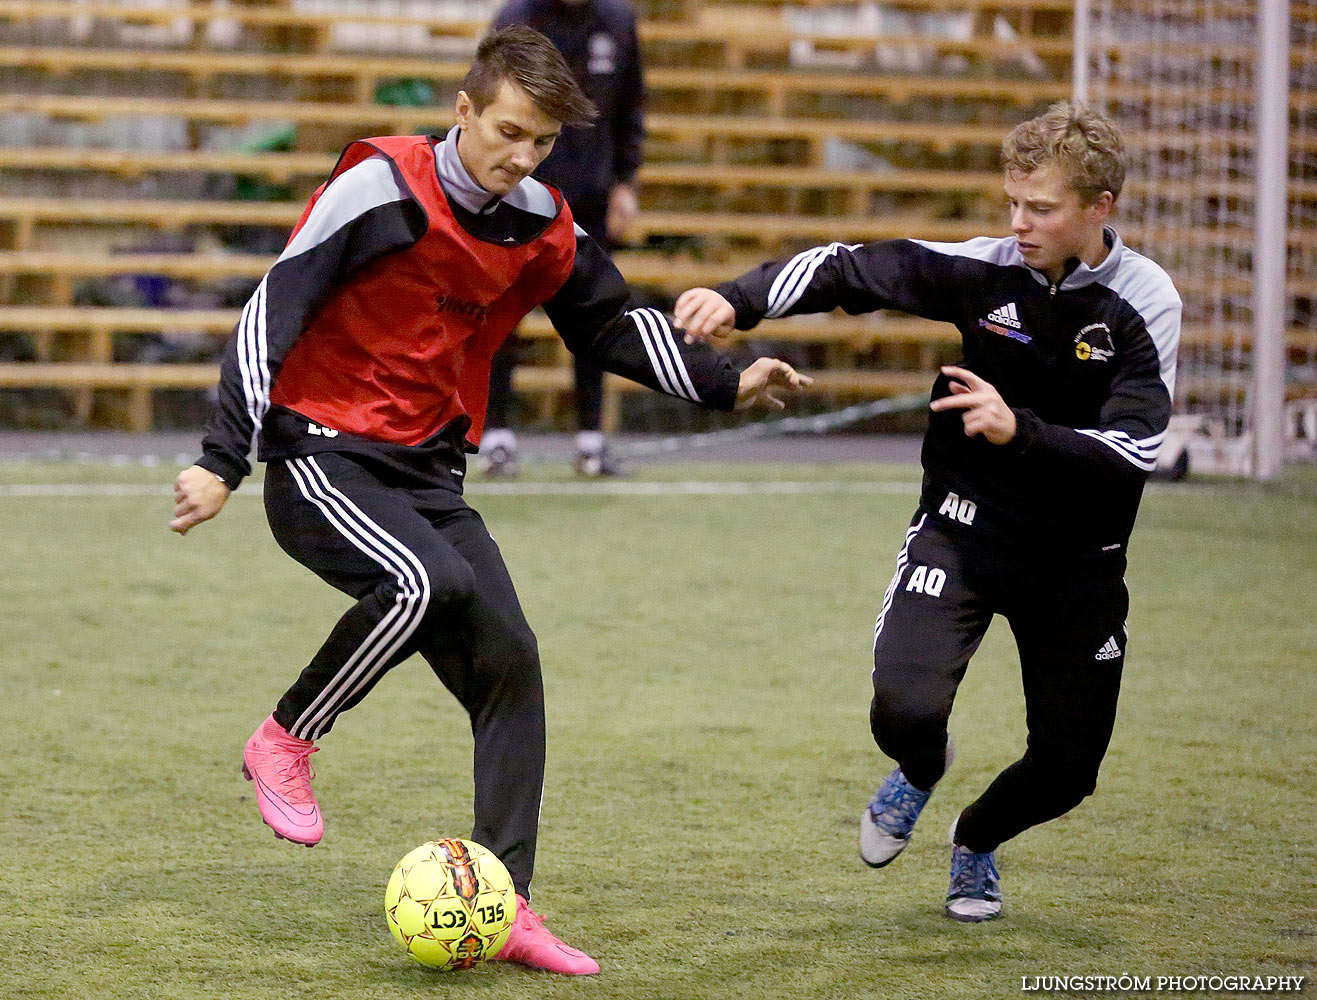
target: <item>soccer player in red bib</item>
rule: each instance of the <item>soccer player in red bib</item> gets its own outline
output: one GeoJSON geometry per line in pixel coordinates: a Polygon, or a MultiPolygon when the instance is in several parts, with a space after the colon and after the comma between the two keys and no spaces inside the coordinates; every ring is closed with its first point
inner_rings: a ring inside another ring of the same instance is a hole
{"type": "Polygon", "coordinates": [[[294,559],[356,600],[244,748],[244,773],[254,781],[261,816],[280,838],[311,846],[323,837],[322,815],[312,790],[309,757],[339,715],[359,702],[389,669],[418,651],[469,713],[474,737],[474,840],[490,848],[510,870],[520,899],[516,925],[499,958],[565,974],[596,974],[597,962],[551,934],[529,905],[545,760],[544,692],[537,648],[499,551],[479,516],[462,498],[466,459],[480,444],[493,353],[527,312],[541,305],[569,348],[603,368],[708,409],[783,404],[778,395],[810,382],[781,361],[761,358],[742,372],[708,346],[686,343],[665,315],[653,309],[629,309],[629,288],[600,247],[580,229],[559,192],[529,176],[551,149],[563,125],[588,123],[595,112],[560,55],[543,34],[514,25],[484,39],[456,101],[456,126],[445,136],[392,136],[349,144],[327,182],[316,191],[284,250],[248,302],[222,364],[218,401],[197,462],[176,478],[173,529],[181,534],[215,515],[251,469],[247,456],[254,443],[267,467],[263,497],[274,538],[294,559]]]}

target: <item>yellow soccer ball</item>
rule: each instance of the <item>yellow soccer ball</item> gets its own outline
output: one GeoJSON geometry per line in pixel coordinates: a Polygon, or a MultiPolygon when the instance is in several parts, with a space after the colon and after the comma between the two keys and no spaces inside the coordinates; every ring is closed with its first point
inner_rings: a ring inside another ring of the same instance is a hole
{"type": "Polygon", "coordinates": [[[443,970],[464,969],[496,955],[508,939],[516,913],[517,900],[511,876],[500,860],[484,847],[469,840],[449,839],[425,843],[405,855],[396,866],[386,888],[385,912],[390,931],[406,952],[420,964],[443,970]]]}

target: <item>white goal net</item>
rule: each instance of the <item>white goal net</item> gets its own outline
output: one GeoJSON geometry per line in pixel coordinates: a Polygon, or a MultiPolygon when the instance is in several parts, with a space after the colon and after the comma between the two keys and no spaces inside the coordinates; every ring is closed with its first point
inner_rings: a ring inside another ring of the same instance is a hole
{"type": "Polygon", "coordinates": [[[1270,477],[1286,459],[1317,458],[1317,149],[1317,11],[1312,4],[1272,0],[1093,0],[1076,5],[1076,94],[1122,124],[1131,148],[1131,173],[1119,212],[1129,245],[1158,261],[1171,274],[1186,304],[1176,392],[1177,432],[1166,443],[1174,449],[1188,447],[1191,468],[1270,477]],[[1267,148],[1278,149],[1272,181],[1258,187],[1259,171],[1267,171],[1267,148]],[[1269,99],[1277,142],[1268,147],[1267,112],[1269,99]],[[1270,200],[1274,237],[1269,244],[1264,218],[1270,200]]]}

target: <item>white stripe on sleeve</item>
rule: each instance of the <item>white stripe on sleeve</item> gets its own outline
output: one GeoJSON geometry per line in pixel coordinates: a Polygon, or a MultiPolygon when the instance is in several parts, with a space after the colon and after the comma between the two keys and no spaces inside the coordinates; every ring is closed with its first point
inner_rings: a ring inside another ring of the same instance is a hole
{"type": "Polygon", "coordinates": [[[853,251],[861,244],[848,245],[838,242],[805,251],[792,258],[774,280],[769,290],[767,318],[778,318],[785,314],[803,295],[818,268],[828,256],[836,255],[840,250],[853,251]]]}
{"type": "Polygon", "coordinates": [[[652,367],[661,386],[668,394],[694,402],[700,401],[665,317],[657,310],[645,308],[634,310],[628,313],[636,324],[640,333],[652,367]]]}
{"type": "Polygon", "coordinates": [[[644,314],[644,310],[635,310],[628,313],[637,327],[646,351],[661,388],[670,395],[676,395],[669,380],[651,339],[648,321],[644,314]]]}
{"type": "Polygon", "coordinates": [[[243,387],[247,412],[253,423],[251,445],[253,448],[262,428],[263,418],[269,407],[269,394],[271,381],[268,364],[265,315],[267,279],[263,278],[244,307],[240,320],[236,346],[237,360],[243,379],[243,387]]]}
{"type": "Polygon", "coordinates": [[[1152,471],[1155,466],[1156,457],[1165,436],[1165,431],[1144,439],[1133,439],[1125,431],[1104,431],[1093,429],[1075,429],[1079,433],[1098,441],[1114,450],[1136,466],[1145,471],[1152,471]]]}
{"type": "Polygon", "coordinates": [[[671,367],[675,374],[675,383],[684,397],[693,402],[700,402],[700,398],[693,384],[670,326],[664,314],[657,310],[646,310],[655,326],[655,336],[661,350],[665,351],[671,367]]]}

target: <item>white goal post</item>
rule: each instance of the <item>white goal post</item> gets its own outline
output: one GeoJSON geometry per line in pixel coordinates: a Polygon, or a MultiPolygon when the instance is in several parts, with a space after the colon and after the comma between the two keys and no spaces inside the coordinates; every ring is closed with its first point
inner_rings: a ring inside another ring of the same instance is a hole
{"type": "Polygon", "coordinates": [[[1158,261],[1172,275],[1185,302],[1185,321],[1176,394],[1177,437],[1168,434],[1169,449],[1188,449],[1191,467],[1269,479],[1280,473],[1287,459],[1317,457],[1310,414],[1317,408],[1317,83],[1317,13],[1312,5],[1279,0],[1078,0],[1075,7],[1074,97],[1108,113],[1124,127],[1131,151],[1131,178],[1119,212],[1131,246],[1158,261]]]}

